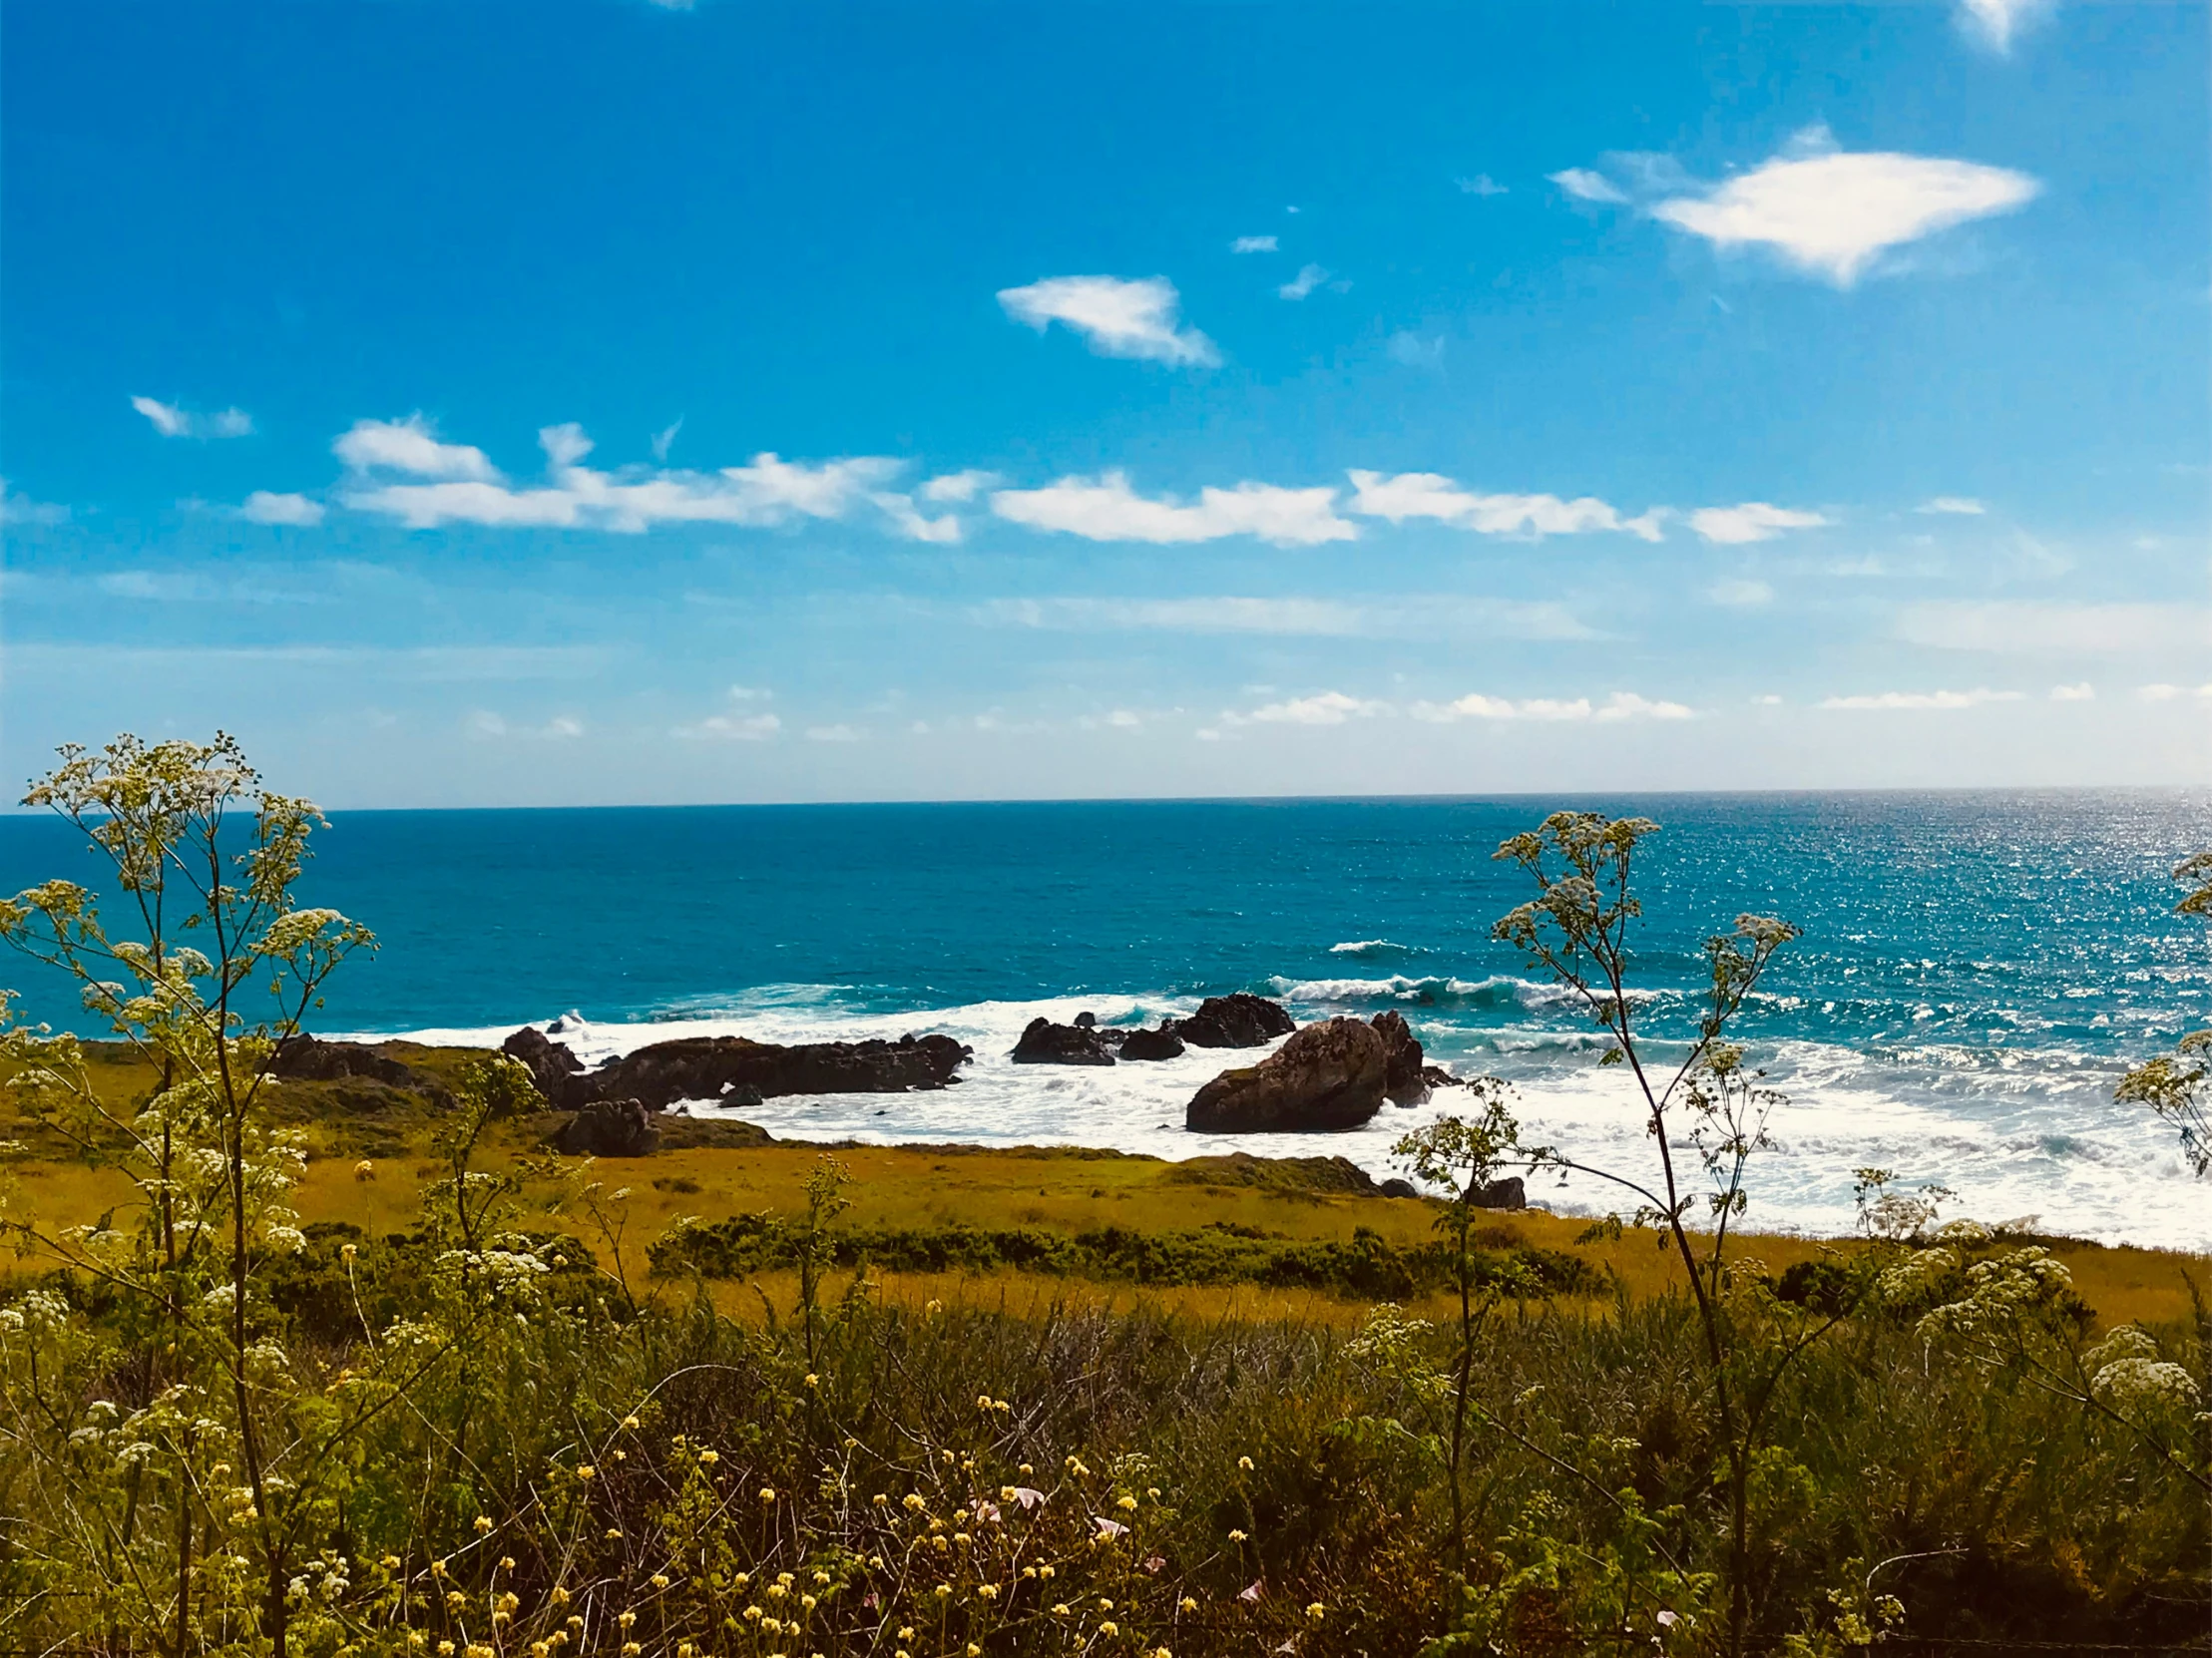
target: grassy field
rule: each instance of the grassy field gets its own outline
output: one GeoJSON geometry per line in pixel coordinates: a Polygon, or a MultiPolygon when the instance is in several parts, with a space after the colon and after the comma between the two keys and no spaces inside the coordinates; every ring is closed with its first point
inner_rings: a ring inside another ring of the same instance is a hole
{"type": "MultiPolygon", "coordinates": [[[[1219,1229],[1303,1242],[1348,1241],[1363,1229],[1403,1249],[1432,1239],[1439,1205],[1342,1189],[1351,1182],[1318,1160],[1269,1160],[1263,1135],[1250,1154],[1176,1161],[1081,1148],[845,1145],[834,1151],[856,1179],[843,1226],[851,1230],[1032,1229],[1070,1236],[1108,1225],[1147,1235],[1219,1229]]],[[[439,1177],[436,1106],[407,1090],[351,1081],[280,1084],[276,1107],[305,1137],[311,1154],[296,1198],[303,1222],[346,1223],[375,1238],[413,1226],[425,1184],[439,1177]]],[[[649,1280],[648,1247],[682,1216],[710,1223],[747,1215],[795,1216],[804,1210],[804,1182],[825,1148],[792,1141],[753,1147],[673,1144],[647,1158],[602,1160],[590,1172],[625,1220],[616,1246],[576,1213],[549,1212],[576,1182],[577,1166],[526,1181],[528,1195],[549,1209],[548,1226],[580,1230],[604,1259],[617,1252],[633,1283],[649,1280]]],[[[1051,1304],[1126,1308],[1138,1303],[1209,1319],[1285,1319],[1350,1327],[1365,1317],[1365,1301],[1341,1294],[1246,1284],[1146,1285],[1000,1269],[983,1273],[869,1273],[893,1304],[933,1301],[1020,1312],[1051,1304]]],[[[2190,1314],[2189,1278],[2212,1283],[2212,1258],[2059,1239],[2041,1239],[2062,1259],[2101,1326],[2179,1320],[2190,1314]]],[[[1560,1252],[1588,1263],[1610,1297],[1614,1284],[1641,1298],[1681,1287],[1679,1263],[1647,1231],[1583,1242],[1587,1220],[1534,1209],[1496,1216],[1486,1227],[1486,1244],[1560,1252]]],[[[88,1222],[129,1197],[121,1176],[87,1165],[55,1137],[32,1134],[10,1166],[16,1217],[58,1226],[88,1222]]],[[[543,1139],[559,1115],[497,1126],[479,1158],[486,1168],[528,1168],[547,1159],[543,1139]]],[[[1856,1243],[1751,1232],[1741,1248],[1776,1272],[1856,1243]]],[[[713,1285],[715,1302],[737,1316],[757,1316],[762,1294],[787,1305],[790,1274],[773,1270],[713,1285]]],[[[113,1050],[101,1050],[101,1088],[120,1101],[151,1085],[151,1072],[113,1050]]],[[[433,1075],[450,1074],[471,1052],[390,1042],[383,1050],[433,1075]]],[[[1416,1311],[1442,1316],[1441,1297],[1414,1298],[1416,1311]]]]}

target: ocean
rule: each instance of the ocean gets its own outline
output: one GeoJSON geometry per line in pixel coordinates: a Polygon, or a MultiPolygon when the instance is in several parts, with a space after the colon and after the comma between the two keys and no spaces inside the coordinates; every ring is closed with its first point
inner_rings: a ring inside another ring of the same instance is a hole
{"type": "MultiPolygon", "coordinates": [[[[783,1041],[944,1031],[975,1046],[964,1081],[938,1093],[773,1099],[745,1114],[780,1136],[1093,1145],[1178,1157],[1242,1146],[1268,1154],[1338,1152],[1385,1176],[1397,1137],[1455,1102],[1451,1090],[1347,1133],[1239,1138],[1193,1135],[1180,1126],[1188,1095],[1231,1056],[1195,1050],[1175,1062],[1076,1068],[1011,1065],[1007,1054],[1035,1016],[1152,1022],[1221,992],[1252,991],[1284,1001],[1301,1020],[1399,1009],[1439,1064],[1511,1079],[1527,1131],[1591,1161],[1646,1166],[1642,1117],[1589,1022],[1489,929],[1526,892],[1517,873],[1491,859],[1499,842],[1559,805],[1653,817],[1635,959],[1639,1018],[1661,1051],[1676,1051],[1693,1019],[1701,938],[1753,910],[1802,926],[1738,1028],[1771,1084],[1789,1097],[1751,1174],[1750,1227],[1835,1233],[1851,1226],[1853,1170],[1874,1164],[1957,1193],[1947,1212],[2110,1241],[2212,1248],[2212,1186],[2191,1179],[2167,1126],[2110,1098],[2123,1066],[2212,1022],[2212,940],[2173,911],[2172,864],[2212,840],[2212,799],[2198,792],[2116,791],[1458,799],[1049,803],[338,813],[321,838],[301,896],[367,923],[382,949],[335,978],[314,1027],[326,1034],[494,1043],[519,1024],[570,1016],[578,1050],[593,1058],[677,1035],[727,1033],[783,1041]]],[[[0,817],[0,890],[92,868],[59,824],[0,817]]],[[[83,1019],[60,986],[32,972],[0,973],[33,1017],[71,1028],[83,1019]]],[[[1602,1187],[1547,1181],[1530,1195],[1562,1211],[1601,1212],[1614,1201],[1602,1187]]]]}

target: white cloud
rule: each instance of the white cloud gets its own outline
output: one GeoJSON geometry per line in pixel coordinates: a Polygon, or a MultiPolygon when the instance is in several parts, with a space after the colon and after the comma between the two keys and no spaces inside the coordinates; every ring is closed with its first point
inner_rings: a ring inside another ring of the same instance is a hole
{"type": "Polygon", "coordinates": [[[651,448],[656,460],[664,463],[675,439],[679,433],[684,422],[680,415],[674,422],[655,435],[651,443],[651,448]]]}
{"type": "Polygon", "coordinates": [[[34,500],[13,491],[5,478],[0,478],[0,524],[30,524],[51,525],[66,522],[70,515],[68,507],[34,500]]]}
{"type": "Polygon", "coordinates": [[[254,429],[251,417],[243,410],[231,407],[210,414],[193,413],[177,405],[164,403],[151,397],[135,395],[130,398],[131,407],[146,418],[164,437],[214,439],[250,436],[254,429]]]}
{"type": "Polygon", "coordinates": [[[1218,351],[1198,330],[1179,327],[1179,294],[1164,276],[1132,280],[1106,276],[1063,276],[1000,291],[997,297],[1010,316],[1042,332],[1056,320],[1083,334],[1096,354],[1194,365],[1212,365],[1219,361],[1218,351]]]}
{"type": "Polygon", "coordinates": [[[2212,645],[2212,609],[2178,604],[2073,604],[2031,601],[1930,602],[1910,606],[1901,612],[1894,632],[1903,641],[1926,646],[2013,654],[2136,654],[2148,650],[2200,651],[2212,645]]]}
{"type": "Polygon", "coordinates": [[[1123,709],[1115,709],[1106,716],[1106,723],[1111,727],[1121,729],[1135,729],[1141,726],[1141,718],[1131,710],[1123,709]]]}
{"type": "Polygon", "coordinates": [[[1331,271],[1316,263],[1305,263],[1295,277],[1277,288],[1278,297],[1288,300],[1301,300],[1329,278],[1331,271]]]}
{"type": "Polygon", "coordinates": [[[671,733],[676,738],[689,740],[756,741],[771,738],[781,730],[781,720],[773,712],[754,715],[710,715],[692,724],[675,727],[671,733]]]}
{"type": "Polygon", "coordinates": [[[585,729],[582,722],[571,716],[555,716],[543,729],[543,735],[550,740],[568,740],[582,737],[585,729]]]}
{"type": "Polygon", "coordinates": [[[1508,194],[1508,188],[1496,182],[1487,174],[1479,174],[1472,177],[1461,177],[1456,182],[1460,191],[1464,194],[1487,198],[1508,194]]]}
{"type": "Polygon", "coordinates": [[[505,720],[495,712],[480,709],[472,712],[464,724],[471,736],[484,739],[500,738],[507,734],[507,726],[505,720]]]}
{"type": "Polygon", "coordinates": [[[2036,20],[2050,8],[2043,0],[1959,0],[1958,18],[1970,37],[2000,55],[2008,53],[2016,34],[2026,25],[2036,20]]]}
{"type": "Polygon", "coordinates": [[[586,731],[583,723],[573,716],[563,715],[553,717],[542,726],[514,726],[494,710],[476,709],[467,716],[463,729],[476,740],[497,740],[509,738],[537,741],[567,741],[582,737],[586,731]]]}
{"type": "Polygon", "coordinates": [[[773,700],[774,693],[771,689],[734,684],[728,688],[726,695],[733,701],[746,702],[773,700]]]}
{"type": "Polygon", "coordinates": [[[929,478],[918,491],[922,499],[937,504],[957,504],[969,502],[981,491],[998,482],[998,475],[989,471],[971,469],[929,478]]]}
{"type": "Polygon", "coordinates": [[[2050,700],[2069,702],[2095,700],[2094,684],[2084,681],[2071,684],[2060,684],[2052,686],[2048,694],[2050,700]]]}
{"type": "Polygon", "coordinates": [[[1452,723],[1460,720],[1560,722],[1590,720],[1608,722],[1636,719],[1681,720],[1694,718],[1694,710],[1679,702],[1650,699],[1633,692],[1613,691],[1604,702],[1593,705],[1587,697],[1568,699],[1542,698],[1516,699],[1472,693],[1447,703],[1418,702],[1409,710],[1415,718],[1433,723],[1452,723]]]}
{"type": "MultiPolygon", "coordinates": [[[[1601,636],[1557,602],[1476,599],[1453,595],[1402,594],[1381,602],[1355,605],[1335,598],[1214,596],[1147,600],[1072,597],[986,600],[973,614],[983,623],[1069,630],[1132,629],[1221,634],[1252,633],[1294,636],[1403,638],[1417,632],[1433,636],[1441,630],[1482,638],[1508,633],[1523,639],[1587,639],[1601,636]]],[[[1245,687],[1246,694],[1269,694],[1271,688],[1245,687]]]]}
{"type": "Polygon", "coordinates": [[[1570,197],[1579,201],[1612,205],[1626,205],[1630,199],[1623,191],[1602,175],[1587,169],[1569,168],[1547,177],[1570,197]]]}
{"type": "Polygon", "coordinates": [[[1985,505],[1977,499],[1951,496],[1939,496],[1924,503],[1914,510],[1919,514],[1930,515],[1957,515],[1980,516],[1986,513],[1985,505]]]}
{"type": "Polygon", "coordinates": [[[1727,579],[1715,583],[1708,591],[1708,597],[1714,604],[1737,608],[1752,608],[1767,605],[1773,600],[1774,594],[1770,585],[1762,581],[1742,579],[1727,579]]]}
{"type": "Polygon", "coordinates": [[[1824,128],[1801,135],[1788,150],[1753,170],[1697,194],[1668,197],[1649,207],[1650,215],[1726,249],[1747,246],[1769,247],[1788,263],[1845,287],[1852,285],[1880,253],[1961,224],[2018,208],[2039,194],[2038,182],[2018,172],[1964,161],[1879,152],[1836,152],[1824,128]]]}
{"type": "Polygon", "coordinates": [[[1762,502],[1747,502],[1732,507],[1699,509],[1688,516],[1691,528],[1708,543],[1738,545],[1772,540],[1783,531],[1823,527],[1835,522],[1822,514],[1778,507],[1762,502]]]}
{"type": "Polygon", "coordinates": [[[2023,700],[2023,693],[1979,687],[1966,691],[1939,690],[1930,692],[1910,692],[1896,691],[1830,696],[1818,703],[1821,708],[1861,711],[1913,711],[1966,709],[1991,703],[2023,700]]]}
{"type": "Polygon", "coordinates": [[[918,511],[909,496],[883,488],[901,470],[902,462],[884,457],[853,457],[814,464],[787,462],[771,452],[713,473],[631,468],[609,473],[582,465],[594,446],[579,426],[570,423],[543,428],[538,436],[548,462],[546,484],[517,487],[501,479],[478,449],[440,442],[417,418],[406,422],[361,422],[338,441],[337,452],[357,472],[340,497],[348,508],[395,517],[409,528],[428,529],[450,523],[639,533],[664,523],[711,523],[769,528],[801,519],[836,520],[873,505],[893,532],[924,543],[958,541],[962,530],[957,517],[930,518],[918,511]],[[373,471],[402,471],[438,482],[394,482],[369,475],[373,471]]]}
{"type": "Polygon", "coordinates": [[[241,517],[253,523],[304,528],[318,525],[326,514],[323,506],[303,495],[256,490],[249,494],[239,510],[241,517]]]}
{"type": "Polygon", "coordinates": [[[1411,330],[1401,329],[1389,336],[1385,346],[1386,353],[1393,361],[1411,367],[1441,370],[1446,346],[1446,338],[1442,333],[1426,339],[1411,330]]]}
{"type": "Polygon", "coordinates": [[[354,472],[391,471],[423,478],[491,482],[499,476],[481,449],[442,442],[424,416],[418,413],[393,421],[360,420],[333,443],[333,454],[354,472]]]}
{"type": "Polygon", "coordinates": [[[1272,234],[1239,236],[1231,242],[1231,251],[1238,254],[1267,253],[1278,251],[1278,237],[1272,234]]]}
{"type": "Polygon", "coordinates": [[[849,724],[838,723],[830,725],[807,727],[805,735],[811,741],[843,743],[860,740],[861,733],[849,724]]]}
{"type": "Polygon", "coordinates": [[[2168,683],[2151,683],[2138,686],[2136,693],[2138,699],[2147,702],[2166,702],[2193,695],[2199,698],[2212,699],[2212,682],[2195,686],[2193,693],[2189,687],[2168,683]]]}
{"type": "Polygon", "coordinates": [[[1626,532],[1648,541],[1660,540],[1659,515],[1653,511],[1630,519],[1603,501],[1586,497],[1568,501],[1552,495],[1482,495],[1462,490],[1453,479],[1433,473],[1384,474],[1357,470],[1348,473],[1356,492],[1349,511],[1399,524],[1409,519],[1429,519],[1484,534],[1535,537],[1602,531],[1626,532]]]}
{"type": "Polygon", "coordinates": [[[1383,701],[1355,698],[1343,692],[1331,691],[1257,707],[1248,714],[1223,714],[1223,722],[1232,724],[1250,722],[1310,725],[1340,725],[1353,718],[1365,718],[1390,712],[1390,705],[1383,701]]]}
{"type": "Polygon", "coordinates": [[[996,492],[989,498],[993,512],[1002,519],[1036,529],[1073,534],[1092,540],[1176,544],[1200,542],[1247,534],[1279,546],[1306,545],[1355,539],[1356,528],[1335,513],[1336,491],[1329,487],[1297,489],[1243,482],[1230,489],[1205,487],[1194,504],[1144,498],[1132,491],[1124,474],[1116,471],[1096,478],[1068,477],[1042,489],[996,492]]]}

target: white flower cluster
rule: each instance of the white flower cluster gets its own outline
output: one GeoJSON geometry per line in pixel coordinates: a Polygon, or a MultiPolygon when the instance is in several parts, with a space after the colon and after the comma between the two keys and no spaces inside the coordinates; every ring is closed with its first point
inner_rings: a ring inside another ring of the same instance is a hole
{"type": "Polygon", "coordinates": [[[2084,1354],[2084,1364],[2092,1371],[2091,1392],[2114,1409],[2159,1412],[2170,1409],[2193,1410],[2202,1398],[2198,1383],[2181,1365],[2165,1360],[2154,1338],[2137,1326],[2128,1326],[2116,1331],[2102,1343],[2084,1354]]]}
{"type": "Polygon", "coordinates": [[[25,1334],[35,1337],[56,1332],[66,1327],[70,1317],[70,1308],[65,1298],[53,1291],[34,1288],[0,1311],[0,1334],[25,1334]]]}

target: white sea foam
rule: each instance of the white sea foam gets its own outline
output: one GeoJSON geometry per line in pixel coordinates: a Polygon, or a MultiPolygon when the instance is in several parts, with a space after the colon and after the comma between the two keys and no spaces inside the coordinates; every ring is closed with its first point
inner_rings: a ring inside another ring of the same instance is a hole
{"type": "MultiPolygon", "coordinates": [[[[2116,1064],[2081,1051],[1931,1044],[1866,1051],[1829,1043],[1782,1039],[1753,1053],[1791,1102],[1773,1117],[1774,1150],[1761,1154],[1752,1174],[1751,1226],[1835,1234],[1851,1227],[1854,1170],[1887,1166],[1909,1183],[1940,1182],[1959,1193],[1954,1211],[1991,1220],[2033,1213],[2049,1231],[2194,1250],[2212,1247],[2212,1217],[2169,1132],[2145,1113],[2112,1103],[2116,1064]]],[[[1347,1132],[1257,1137],[1191,1134],[1181,1126],[1190,1093],[1225,1065],[1257,1056],[1193,1048],[1175,1060],[1075,1067],[1013,1064],[1009,1056],[1023,1027],[1040,1015],[1065,1023],[1088,1009],[1104,1023],[1131,1025],[1191,1011],[1192,999],[1153,995],[991,1002],[890,1014],[855,1011],[844,987],[766,987],[650,1024],[566,1020],[562,1037],[590,1064],[674,1036],[737,1035],[780,1043],[942,1032],[972,1045],[976,1057],[956,1085],[932,1092],[775,1097],[743,1112],[780,1138],[1096,1145],[1174,1158],[1239,1149],[1277,1155],[1346,1154],[1379,1178],[1396,1172],[1389,1149],[1399,1136],[1457,1105],[1454,1089],[1417,1108],[1387,1107],[1367,1126],[1347,1132]]],[[[1586,1028],[1548,1030],[1527,1022],[1530,1003],[1558,992],[1508,978],[1461,986],[1444,1006],[1413,1014],[1431,1057],[1465,1074],[1493,1069],[1514,1079],[1527,1137],[1621,1171],[1648,1170],[1650,1146],[1625,1073],[1594,1063],[1603,1038],[1586,1028]]],[[[1418,1008],[1406,991],[1433,982],[1398,980],[1304,982],[1279,992],[1303,1018],[1325,1017],[1362,1002],[1418,1008]]],[[[1617,1190],[1580,1177],[1560,1189],[1544,1182],[1530,1196],[1566,1212],[1603,1212],[1621,1202],[1617,1190]]],[[[415,1040],[495,1046],[513,1027],[409,1032],[415,1040]]]]}
{"type": "Polygon", "coordinates": [[[1404,953],[1405,947],[1388,940],[1374,939],[1335,943],[1330,948],[1330,954],[1357,956],[1378,956],[1404,953]]]}

